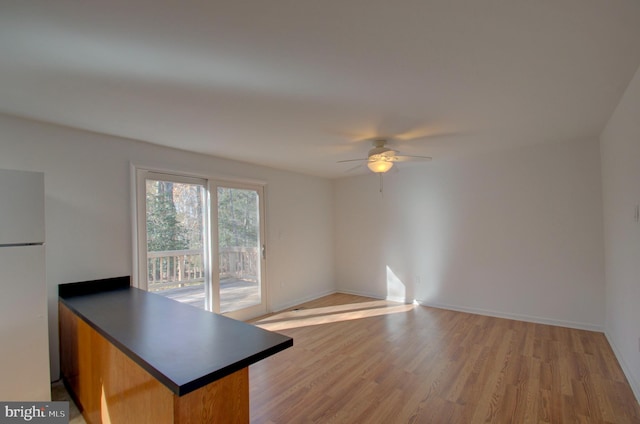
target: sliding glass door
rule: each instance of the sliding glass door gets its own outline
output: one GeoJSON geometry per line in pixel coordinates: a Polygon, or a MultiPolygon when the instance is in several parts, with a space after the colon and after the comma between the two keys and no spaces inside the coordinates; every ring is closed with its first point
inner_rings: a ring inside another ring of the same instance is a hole
{"type": "Polygon", "coordinates": [[[138,287],[203,309],[245,320],[267,312],[264,280],[265,252],[263,232],[264,220],[262,187],[147,171],[137,170],[136,199],[137,211],[138,287]]]}

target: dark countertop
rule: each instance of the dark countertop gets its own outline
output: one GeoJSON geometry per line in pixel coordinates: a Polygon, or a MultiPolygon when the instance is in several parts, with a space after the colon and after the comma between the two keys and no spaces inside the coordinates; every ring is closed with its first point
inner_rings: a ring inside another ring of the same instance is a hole
{"type": "Polygon", "coordinates": [[[116,279],[101,280],[59,286],[60,301],[98,332],[175,393],[181,396],[233,373],[293,345],[293,338],[264,330],[249,324],[206,311],[151,293],[128,286],[128,276],[116,279]],[[94,290],[100,285],[104,291],[94,290]]]}

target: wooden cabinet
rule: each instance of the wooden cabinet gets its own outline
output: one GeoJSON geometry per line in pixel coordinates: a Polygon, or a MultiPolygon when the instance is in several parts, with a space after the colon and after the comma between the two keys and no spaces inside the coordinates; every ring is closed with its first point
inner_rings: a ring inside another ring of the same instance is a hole
{"type": "Polygon", "coordinates": [[[61,352],[61,367],[64,380],[82,411],[87,423],[152,423],[156,424],[173,423],[249,423],[249,396],[248,367],[182,396],[178,396],[112,344],[65,306],[59,304],[61,352]]]}
{"type": "Polygon", "coordinates": [[[292,346],[291,338],[174,301],[158,295],[128,287],[128,277],[60,286],[59,317],[61,369],[64,381],[88,423],[151,423],[155,424],[172,423],[186,424],[207,423],[249,423],[249,365],[292,346]]]}

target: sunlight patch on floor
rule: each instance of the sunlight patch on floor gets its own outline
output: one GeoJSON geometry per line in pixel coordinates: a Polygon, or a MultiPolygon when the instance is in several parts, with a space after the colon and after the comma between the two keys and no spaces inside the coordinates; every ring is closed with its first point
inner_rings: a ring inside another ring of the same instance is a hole
{"type": "Polygon", "coordinates": [[[326,307],[304,309],[282,312],[254,322],[255,325],[270,331],[277,331],[292,328],[311,326],[365,318],[384,315],[407,312],[415,308],[415,304],[392,304],[386,301],[375,301],[371,302],[356,303],[326,307]]]}

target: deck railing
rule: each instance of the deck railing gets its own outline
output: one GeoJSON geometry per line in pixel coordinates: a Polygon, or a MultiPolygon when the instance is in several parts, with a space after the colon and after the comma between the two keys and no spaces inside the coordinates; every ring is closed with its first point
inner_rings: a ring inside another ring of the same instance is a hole
{"type": "MultiPolygon", "coordinates": [[[[204,271],[202,250],[180,250],[147,252],[148,268],[148,288],[152,291],[166,288],[183,287],[188,284],[195,284],[204,282],[204,271]]],[[[219,249],[219,267],[220,279],[231,278],[254,280],[258,274],[259,261],[258,248],[232,247],[219,249]]]]}

